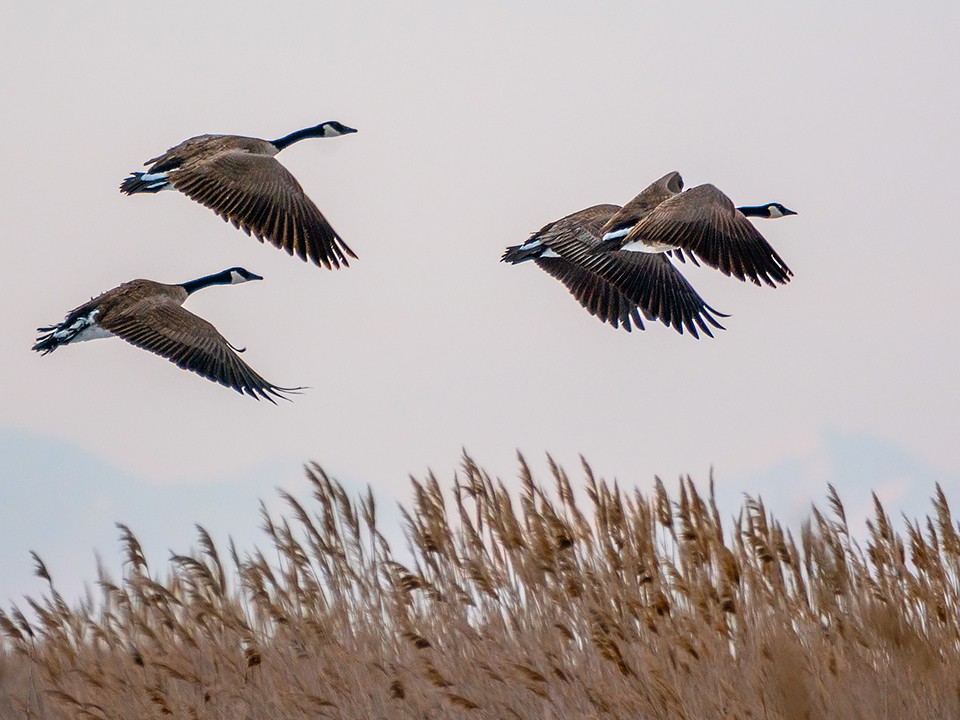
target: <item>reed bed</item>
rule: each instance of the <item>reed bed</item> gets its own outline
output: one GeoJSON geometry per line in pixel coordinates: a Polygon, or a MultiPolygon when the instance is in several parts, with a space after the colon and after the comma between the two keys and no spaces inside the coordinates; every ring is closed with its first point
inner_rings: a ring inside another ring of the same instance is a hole
{"type": "Polygon", "coordinates": [[[835,490],[799,529],[783,528],[760,501],[746,498],[737,517],[723,527],[710,480],[706,493],[684,478],[673,496],[658,479],[650,495],[601,481],[584,461],[579,496],[566,472],[551,462],[550,484],[542,487],[520,457],[518,492],[512,493],[467,456],[447,493],[433,475],[413,481],[413,501],[402,510],[409,553],[393,553],[378,524],[373,494],[353,498],[316,464],[306,468],[313,495],[307,500],[285,495],[288,510],[278,517],[262,512],[270,551],[221,548],[199,527],[196,552],[173,556],[162,570],[148,563],[132,530],[119,526],[126,561],[120,580],[101,568],[97,593],[72,607],[60,596],[41,559],[35,558],[37,574],[50,583],[46,595],[0,612],[0,717],[117,719],[482,718],[546,719],[627,718],[960,718],[960,537],[943,492],[937,486],[930,516],[921,521],[904,519],[899,533],[879,500],[858,544],[835,490]]]}

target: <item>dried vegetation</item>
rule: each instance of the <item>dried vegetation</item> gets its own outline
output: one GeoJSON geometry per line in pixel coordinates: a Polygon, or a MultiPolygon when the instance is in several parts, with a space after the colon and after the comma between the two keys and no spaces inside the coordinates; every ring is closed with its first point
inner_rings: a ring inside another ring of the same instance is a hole
{"type": "Polygon", "coordinates": [[[201,527],[197,553],[174,555],[162,573],[149,565],[133,532],[121,526],[127,564],[120,581],[101,571],[98,595],[71,608],[60,596],[39,557],[36,572],[50,583],[46,596],[0,613],[0,717],[106,719],[503,718],[559,720],[570,718],[960,718],[959,536],[943,493],[937,488],[931,516],[896,533],[878,500],[861,545],[852,538],[840,499],[831,488],[827,512],[816,511],[796,533],[780,526],[761,503],[747,498],[738,517],[725,530],[713,499],[685,479],[673,498],[659,481],[650,497],[598,480],[584,463],[585,501],[577,502],[567,473],[553,464],[550,491],[537,484],[521,459],[519,493],[512,493],[467,458],[448,495],[433,476],[414,482],[414,499],[403,515],[412,559],[402,564],[381,534],[371,493],[355,501],[316,465],[307,469],[314,493],[308,504],[287,495],[287,517],[263,516],[270,552],[218,548],[201,527]]]}

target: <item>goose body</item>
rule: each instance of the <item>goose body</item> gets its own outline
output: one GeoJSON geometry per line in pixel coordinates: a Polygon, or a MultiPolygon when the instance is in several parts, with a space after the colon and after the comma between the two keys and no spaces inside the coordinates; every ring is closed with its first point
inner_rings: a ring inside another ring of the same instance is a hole
{"type": "Polygon", "coordinates": [[[292,174],[275,159],[276,155],[291,144],[310,137],[333,137],[357,132],[337,122],[331,121],[298,131],[273,141],[234,135],[203,135],[191,138],[171,148],[163,154],[146,162],[147,172],[134,172],[123,181],[119,189],[126,194],[154,193],[169,189],[177,190],[206,207],[245,232],[320,266],[335,268],[349,265],[347,257],[357,257],[335,231],[292,174]]]}
{"type": "Polygon", "coordinates": [[[658,320],[682,333],[685,329],[698,338],[700,331],[712,337],[711,327],[723,329],[715,316],[725,317],[706,304],[665,255],[643,255],[621,251],[597,253],[604,227],[625,210],[636,212],[652,199],[639,196],[623,207],[608,204],[592,206],[547,224],[521,245],[508,247],[501,260],[514,264],[530,260],[562,283],[585,309],[602,321],[630,332],[634,326],[643,331],[643,319],[658,320]]]}
{"type": "Polygon", "coordinates": [[[71,311],[62,322],[54,326],[38,328],[40,335],[32,349],[45,355],[66,344],[116,336],[167,359],[183,368],[257,399],[263,398],[274,402],[273,398],[302,388],[281,388],[266,381],[240,358],[237,350],[210,323],[182,307],[187,298],[199,289],[218,284],[237,284],[262,278],[242,268],[237,267],[181,284],[166,284],[144,279],[137,279],[123,284],[96,297],[71,311]]]}
{"type": "Polygon", "coordinates": [[[757,284],[765,283],[771,286],[788,283],[793,273],[778,254],[747,218],[751,217],[776,218],[797,214],[778,203],[738,207],[721,191],[713,185],[705,184],[683,191],[683,182],[678,172],[671,172],[650,185],[638,198],[649,191],[649,202],[633,214],[625,212],[629,205],[603,227],[599,251],[621,251],[651,254],[671,253],[684,262],[684,252],[696,263],[698,259],[706,264],[740,280],[748,279],[757,284]]]}

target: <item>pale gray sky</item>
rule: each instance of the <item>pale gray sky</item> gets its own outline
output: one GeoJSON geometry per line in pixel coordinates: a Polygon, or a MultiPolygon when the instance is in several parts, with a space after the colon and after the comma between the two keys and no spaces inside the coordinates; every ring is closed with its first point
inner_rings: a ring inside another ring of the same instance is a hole
{"type": "MultiPolygon", "coordinates": [[[[606,476],[641,484],[686,472],[704,478],[711,464],[727,492],[775,492],[797,507],[822,494],[827,478],[863,495],[872,461],[828,463],[851,437],[861,459],[891,454],[919,472],[886,479],[891,497],[927,497],[934,479],[960,491],[958,424],[960,332],[950,313],[958,304],[956,227],[960,49],[956,42],[960,8],[946,4],[724,3],[331,3],[169,2],[146,5],[114,1],[91,4],[7,3],[0,35],[2,117],[3,307],[0,471],[13,475],[31,453],[84,457],[144,491],[130,494],[109,522],[156,495],[233,477],[260,483],[264,497],[299,474],[274,472],[314,458],[346,482],[402,497],[408,475],[432,467],[448,478],[463,446],[498,475],[513,476],[515,448],[538,460],[545,450],[572,467],[581,452],[606,476]],[[716,339],[696,341],[658,325],[628,336],[589,317],[558,283],[530,264],[510,268],[498,262],[502,250],[550,220],[598,202],[622,203],[669,170],[680,170],[688,186],[712,181],[741,205],[778,200],[801,214],[760,227],[797,275],[782,289],[757,288],[687,264],[681,269],[711,305],[733,315],[716,339]],[[192,135],[214,131],[272,138],[330,118],[360,129],[356,136],[298,143],[280,156],[360,258],[347,271],[325,272],[254,241],[176,193],[125,198],[116,186],[145,160],[192,135]],[[188,308],[212,321],[272,383],[313,387],[292,404],[258,404],[115,339],[71,346],[43,358],[29,351],[35,332],[90,296],[137,276],[179,283],[236,264],[263,275],[265,282],[207,290],[189,299],[188,308]]],[[[4,479],[3,502],[34,521],[0,551],[0,572],[30,570],[22,547],[39,547],[59,530],[28,498],[21,475],[4,479]]],[[[66,463],[31,482],[59,482],[71,492],[48,494],[52,512],[87,481],[66,463]]],[[[94,540],[72,536],[70,549],[87,553],[94,540]]]]}

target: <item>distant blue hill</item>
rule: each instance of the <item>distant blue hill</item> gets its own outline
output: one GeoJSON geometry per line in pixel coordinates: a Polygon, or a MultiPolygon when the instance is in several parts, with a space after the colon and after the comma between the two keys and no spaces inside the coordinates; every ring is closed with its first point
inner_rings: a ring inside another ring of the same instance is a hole
{"type": "Polygon", "coordinates": [[[931,498],[935,491],[935,485],[938,481],[955,507],[960,507],[960,477],[939,472],[903,448],[875,436],[829,430],[824,432],[817,447],[809,454],[787,459],[756,473],[732,479],[719,474],[718,486],[726,494],[736,491],[762,494],[765,504],[783,521],[791,526],[809,514],[809,502],[813,501],[822,512],[829,510],[826,501],[827,483],[833,484],[845,506],[848,522],[857,537],[864,537],[863,519],[873,516],[871,492],[876,492],[898,528],[902,527],[901,512],[912,518],[921,518],[932,512],[931,498]]]}
{"type": "Polygon", "coordinates": [[[263,499],[272,510],[282,508],[275,487],[281,486],[301,498],[307,494],[301,460],[280,460],[204,484],[148,485],[82,450],[61,441],[17,431],[0,431],[0,606],[8,606],[10,601],[20,602],[23,594],[40,595],[46,584],[34,576],[29,550],[35,550],[48,566],[59,591],[67,598],[79,598],[85,581],[92,583],[96,578],[95,550],[100,554],[114,578],[120,576],[121,563],[116,522],[126,523],[136,534],[154,571],[164,570],[171,549],[183,553],[196,543],[195,522],[205,527],[225,553],[227,538],[231,535],[242,552],[268,544],[259,529],[259,499],[263,499]]]}

